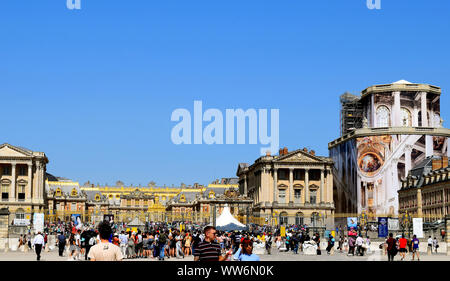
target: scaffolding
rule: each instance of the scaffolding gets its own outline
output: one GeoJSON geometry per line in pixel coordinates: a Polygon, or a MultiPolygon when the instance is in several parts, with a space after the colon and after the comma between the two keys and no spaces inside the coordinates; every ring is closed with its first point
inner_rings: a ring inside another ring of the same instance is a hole
{"type": "Polygon", "coordinates": [[[341,109],[340,114],[340,128],[341,130],[340,135],[342,136],[350,132],[355,129],[362,128],[363,114],[363,106],[360,101],[360,97],[347,92],[340,96],[341,109]]]}

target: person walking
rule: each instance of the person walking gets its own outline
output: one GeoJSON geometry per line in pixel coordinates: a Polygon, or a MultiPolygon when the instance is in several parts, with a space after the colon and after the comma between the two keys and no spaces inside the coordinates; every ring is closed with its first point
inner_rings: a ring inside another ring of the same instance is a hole
{"type": "Polygon", "coordinates": [[[399,250],[401,258],[401,261],[403,261],[407,252],[407,240],[404,235],[403,233],[402,235],[398,242],[399,244],[399,250]]]}
{"type": "Polygon", "coordinates": [[[433,250],[434,248],[436,255],[438,252],[439,244],[437,239],[438,238],[434,237],[433,242],[433,250]]]}
{"type": "Polygon", "coordinates": [[[427,242],[427,255],[431,255],[432,253],[433,240],[430,235],[427,242]]]}
{"type": "Polygon", "coordinates": [[[38,231],[38,234],[34,237],[32,245],[34,246],[37,257],[38,262],[39,261],[41,257],[41,253],[42,249],[45,245],[44,237],[42,235],[40,231],[38,231]]]}
{"type": "Polygon", "coordinates": [[[357,240],[356,238],[356,242],[357,252],[356,250],[357,255],[364,256],[364,250],[363,246],[364,242],[363,237],[362,239],[361,235],[358,235],[357,240]]]}
{"type": "Polygon", "coordinates": [[[335,239],[334,238],[330,233],[328,239],[328,244],[326,250],[328,255],[330,255],[335,243],[335,239]]]}
{"type": "Polygon", "coordinates": [[[269,232],[268,236],[265,239],[265,247],[268,255],[272,254],[271,253],[272,243],[273,237],[271,233],[269,232]]]}
{"type": "Polygon", "coordinates": [[[117,246],[109,242],[109,240],[112,234],[112,230],[109,222],[103,221],[105,222],[100,223],[98,227],[99,234],[100,238],[100,243],[96,244],[97,245],[92,246],[89,252],[88,257],[91,261],[122,261],[123,258],[120,247],[117,246]]]}
{"type": "Polygon", "coordinates": [[[128,237],[123,230],[122,232],[121,230],[121,234],[119,236],[120,243],[120,247],[123,257],[126,257],[126,252],[128,244],[128,237]]]}
{"type": "Polygon", "coordinates": [[[412,259],[413,261],[416,254],[417,256],[417,260],[420,261],[419,252],[419,245],[420,241],[419,240],[416,236],[417,235],[414,235],[412,241],[412,259]]]}
{"type": "Polygon", "coordinates": [[[389,233],[389,237],[386,242],[387,246],[388,261],[394,261],[394,256],[395,256],[397,252],[397,248],[396,241],[393,237],[393,234],[391,233],[389,233]]]}
{"type": "Polygon", "coordinates": [[[61,257],[63,257],[64,250],[66,245],[66,239],[65,235],[61,232],[60,232],[57,238],[58,243],[59,255],[61,257]]]}

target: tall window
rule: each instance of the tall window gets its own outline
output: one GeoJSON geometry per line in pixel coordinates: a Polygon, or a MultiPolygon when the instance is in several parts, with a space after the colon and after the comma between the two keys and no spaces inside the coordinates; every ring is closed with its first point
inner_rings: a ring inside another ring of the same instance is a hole
{"type": "Polygon", "coordinates": [[[294,196],[295,202],[299,202],[301,197],[301,189],[294,189],[294,196]]]}
{"type": "Polygon", "coordinates": [[[18,192],[17,190],[18,194],[17,194],[18,196],[18,200],[20,201],[24,201],[25,199],[25,185],[21,184],[22,185],[18,185],[18,192]]]}
{"type": "Polygon", "coordinates": [[[405,108],[401,108],[401,125],[404,127],[410,127],[412,124],[412,119],[411,114],[409,110],[405,108]]]}
{"type": "Polygon", "coordinates": [[[18,175],[21,176],[27,176],[27,166],[21,165],[19,166],[18,167],[18,175]]]}
{"type": "Polygon", "coordinates": [[[10,165],[3,165],[2,170],[2,175],[11,175],[11,169],[10,165]]]}
{"type": "Polygon", "coordinates": [[[7,201],[9,197],[9,185],[3,184],[1,186],[2,195],[2,199],[3,201],[7,201]]]}
{"type": "Polygon", "coordinates": [[[316,204],[317,194],[317,189],[313,189],[315,190],[310,190],[310,203],[312,204],[316,204]]]}
{"type": "Polygon", "coordinates": [[[284,189],[279,189],[279,202],[283,203],[285,202],[286,194],[286,190],[284,189]]]}
{"type": "Polygon", "coordinates": [[[280,212],[279,223],[281,225],[283,225],[288,223],[288,214],[286,212],[282,212],[281,214],[280,212]]]}
{"type": "Polygon", "coordinates": [[[376,111],[377,125],[377,127],[389,127],[390,125],[390,110],[385,106],[379,106],[376,111]]]}
{"type": "Polygon", "coordinates": [[[300,212],[296,214],[295,220],[295,224],[298,225],[303,225],[304,223],[304,218],[303,213],[300,212]]]}
{"type": "Polygon", "coordinates": [[[25,219],[25,214],[24,210],[20,208],[19,210],[18,208],[15,214],[15,219],[25,219]]]}

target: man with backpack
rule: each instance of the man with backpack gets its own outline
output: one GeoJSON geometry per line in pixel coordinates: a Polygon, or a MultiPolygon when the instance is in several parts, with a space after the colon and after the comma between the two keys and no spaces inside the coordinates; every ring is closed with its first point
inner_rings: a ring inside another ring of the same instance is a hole
{"type": "Polygon", "coordinates": [[[272,254],[271,253],[272,241],[273,237],[271,233],[269,231],[269,233],[265,240],[265,247],[268,255],[272,254]]]}
{"type": "Polygon", "coordinates": [[[163,231],[161,231],[161,232],[158,239],[157,244],[158,242],[159,254],[159,260],[164,260],[164,254],[165,248],[167,241],[167,236],[165,232],[163,231]]]}
{"type": "Polygon", "coordinates": [[[330,234],[329,233],[328,244],[326,250],[328,255],[330,255],[332,249],[333,249],[335,242],[335,241],[334,237],[330,234]]]}
{"type": "Polygon", "coordinates": [[[57,238],[58,239],[58,243],[59,255],[61,257],[63,257],[64,250],[66,245],[66,239],[65,235],[61,232],[60,232],[57,238]]]}
{"type": "Polygon", "coordinates": [[[89,235],[86,238],[87,241],[86,246],[85,256],[85,260],[88,260],[88,255],[91,248],[93,246],[96,244],[96,237],[95,232],[91,231],[89,231],[89,235]]]}

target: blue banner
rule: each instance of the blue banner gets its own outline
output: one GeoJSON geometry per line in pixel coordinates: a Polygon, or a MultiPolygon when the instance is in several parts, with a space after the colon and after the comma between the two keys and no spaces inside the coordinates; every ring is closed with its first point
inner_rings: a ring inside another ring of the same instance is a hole
{"type": "Polygon", "coordinates": [[[386,217],[379,217],[378,220],[378,237],[382,237],[384,238],[388,236],[388,218],[386,217]]]}

